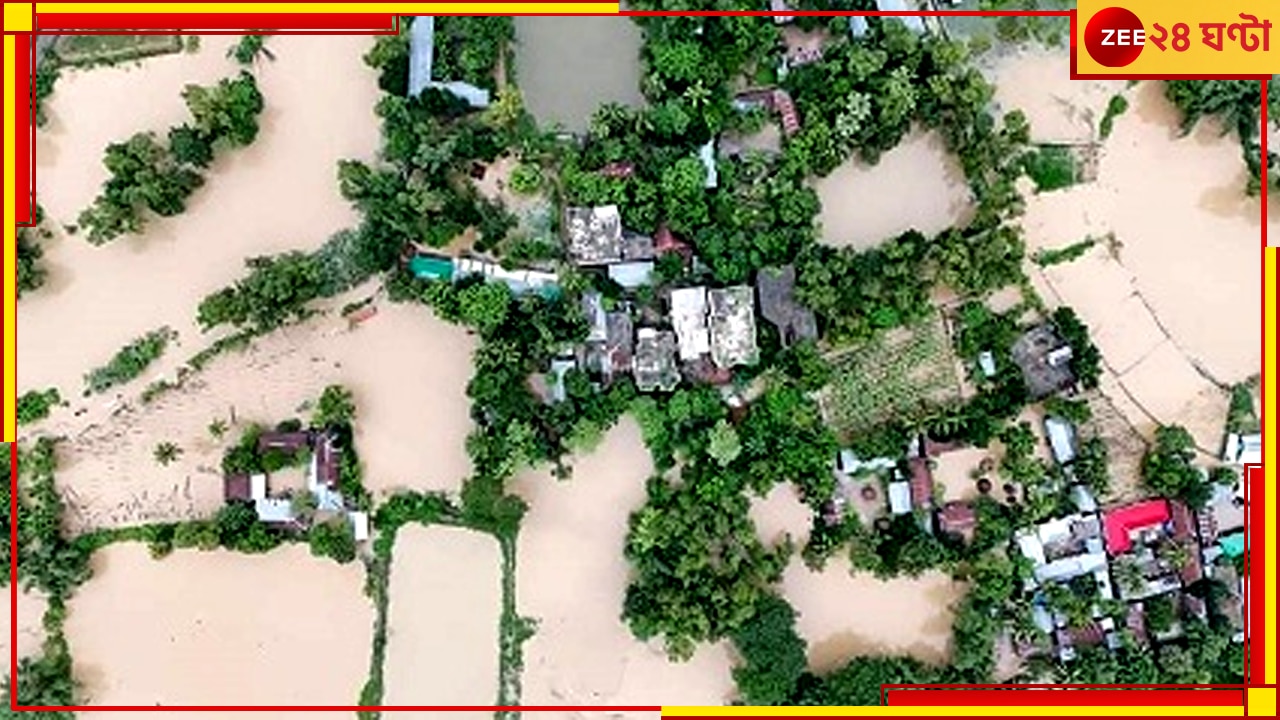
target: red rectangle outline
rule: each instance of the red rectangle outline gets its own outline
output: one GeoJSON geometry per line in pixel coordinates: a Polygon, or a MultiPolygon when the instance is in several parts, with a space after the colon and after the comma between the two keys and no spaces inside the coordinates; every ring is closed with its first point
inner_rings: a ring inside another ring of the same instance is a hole
{"type": "MultiPolygon", "coordinates": [[[[620,710],[645,711],[661,710],[660,706],[415,706],[125,706],[18,706],[12,696],[11,709],[25,711],[218,711],[252,711],[257,710],[280,711],[382,711],[451,710],[485,712],[499,710],[525,710],[529,711],[620,710]]],[[[890,11],[868,12],[809,12],[801,11],[786,13],[794,15],[877,16],[937,16],[954,15],[977,16],[1069,16],[1071,24],[1070,73],[1071,79],[1091,79],[1076,72],[1075,12],[1071,11],[890,11]]],[[[1140,75],[1132,79],[1256,79],[1263,82],[1263,96],[1262,169],[1263,179],[1261,195],[1262,237],[1263,256],[1265,261],[1267,198],[1267,164],[1266,101],[1268,76],[1246,75],[1230,76],[1180,75],[1140,75]]],[[[1247,658],[1245,663],[1246,681],[1255,674],[1262,675],[1262,660],[1265,656],[1265,639],[1263,633],[1255,633],[1252,624],[1260,630],[1265,627],[1261,615],[1249,612],[1254,584],[1250,583],[1245,602],[1249,620],[1246,624],[1246,642],[1258,661],[1256,665],[1247,658]]],[[[13,686],[17,686],[16,666],[17,662],[16,636],[17,626],[17,552],[11,554],[11,638],[10,667],[13,686]]],[[[17,548],[17,443],[11,445],[11,548],[17,548]]],[[[691,12],[649,12],[619,11],[619,16],[682,15],[712,16],[721,15],[770,16],[773,12],[713,11],[691,12]]],[[[1249,534],[1246,528],[1246,547],[1250,549],[1250,575],[1262,567],[1258,549],[1254,549],[1249,534]]],[[[355,34],[350,32],[283,31],[276,34],[355,34]]],[[[592,15],[611,16],[603,13],[526,13],[530,15],[592,15]]],[[[1246,471],[1256,467],[1258,490],[1262,491],[1263,477],[1260,466],[1250,466],[1246,471]]],[[[249,28],[238,32],[204,32],[200,34],[239,34],[259,28],[249,28]]],[[[1251,494],[1253,482],[1245,482],[1246,504],[1251,494]]],[[[255,15],[243,15],[246,25],[256,25],[249,20],[255,15]]],[[[5,31],[5,34],[35,35],[39,32],[23,33],[5,31]]],[[[1195,686],[1171,685],[1166,687],[1187,689],[1195,686]]],[[[1275,687],[1271,685],[1252,684],[1247,687],[1275,687]]],[[[132,22],[133,15],[117,15],[132,22]]],[[[483,14],[479,13],[446,13],[450,15],[483,14]]],[[[535,2],[539,0],[514,0],[518,2],[535,2]]],[[[1103,79],[1118,79],[1112,76],[1099,76],[1103,79]]],[[[1246,687],[1229,685],[1209,687],[1246,687]]],[[[952,688],[970,687],[952,684],[952,688]]],[[[1264,430],[1266,421],[1264,416],[1261,420],[1264,430]]],[[[1267,351],[1264,342],[1264,365],[1267,351]]],[[[1257,492],[1259,498],[1265,497],[1263,492],[1257,492]]],[[[881,686],[882,696],[887,686],[881,686]]],[[[390,34],[391,30],[376,34],[390,34]]],[[[31,133],[34,139],[34,122],[31,133]]],[[[1252,512],[1265,513],[1264,509],[1252,512]]],[[[1280,254],[1276,262],[1280,266],[1280,254]]],[[[1247,703],[1244,712],[1248,715],[1247,703]]]]}
{"type": "Polygon", "coordinates": [[[35,133],[34,90],[31,73],[34,67],[34,43],[31,35],[17,35],[15,39],[15,114],[15,176],[17,183],[15,190],[16,225],[35,225],[34,159],[35,133]]]}
{"type": "Polygon", "coordinates": [[[934,688],[921,686],[895,687],[884,692],[885,705],[897,707],[939,707],[944,706],[967,707],[978,706],[1001,707],[1015,706],[1038,707],[1049,705],[1088,707],[1114,706],[1119,707],[1150,707],[1215,706],[1242,707],[1245,703],[1245,688],[1151,688],[1138,686],[1097,688],[1039,688],[1026,685],[1001,688],[934,688]]]}
{"type": "Polygon", "coordinates": [[[74,31],[75,34],[97,34],[175,32],[210,34],[244,34],[250,25],[256,31],[268,31],[278,34],[392,34],[398,30],[398,16],[382,13],[272,13],[268,14],[210,13],[118,14],[112,13],[39,13],[35,15],[34,32],[38,34],[74,31]]]}

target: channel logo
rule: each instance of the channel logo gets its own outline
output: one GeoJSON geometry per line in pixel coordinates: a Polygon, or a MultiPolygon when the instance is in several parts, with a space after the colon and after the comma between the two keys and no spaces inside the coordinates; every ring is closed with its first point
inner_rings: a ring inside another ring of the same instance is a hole
{"type": "Polygon", "coordinates": [[[1109,7],[1094,14],[1085,27],[1084,42],[1087,51],[1092,59],[1101,65],[1114,68],[1127,66],[1136,60],[1142,51],[1146,41],[1146,31],[1140,19],[1131,11],[1123,8],[1109,7]]]}

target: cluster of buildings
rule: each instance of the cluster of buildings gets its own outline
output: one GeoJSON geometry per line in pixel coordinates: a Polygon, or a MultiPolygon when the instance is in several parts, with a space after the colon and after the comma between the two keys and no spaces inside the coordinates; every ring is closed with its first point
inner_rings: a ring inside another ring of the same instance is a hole
{"type": "MultiPolygon", "coordinates": [[[[572,363],[607,382],[630,372],[641,391],[671,391],[685,378],[710,382],[726,382],[732,367],[757,363],[759,355],[756,334],[755,294],[752,287],[744,285],[721,288],[702,286],[664,288],[661,293],[667,312],[657,317],[640,313],[629,300],[608,300],[598,293],[585,293],[581,301],[589,327],[588,339],[572,363]]],[[[692,251],[663,226],[654,238],[624,231],[617,206],[567,208],[565,222],[566,250],[577,267],[603,272],[626,292],[654,284],[655,259],[663,254],[678,253],[687,261],[692,251]]],[[[560,378],[568,360],[553,364],[552,375],[560,378]]],[[[771,289],[770,301],[783,299],[776,288],[771,289]]],[[[782,318],[773,307],[769,305],[771,315],[782,318]]],[[[560,391],[552,390],[553,400],[561,396],[560,391]]],[[[816,321],[808,325],[816,336],[816,321]]]]}
{"type": "Polygon", "coordinates": [[[260,435],[257,442],[258,454],[277,453],[293,456],[306,450],[310,451],[305,490],[293,488],[273,489],[268,473],[227,473],[224,477],[224,500],[228,502],[246,502],[252,504],[260,521],[273,526],[303,530],[304,522],[298,515],[294,499],[295,493],[305,491],[313,496],[317,515],[339,516],[344,514],[350,522],[356,541],[363,541],[369,538],[369,517],[367,513],[348,509],[339,489],[341,449],[334,434],[327,430],[300,430],[296,431],[269,431],[260,435]]]}
{"type": "Polygon", "coordinates": [[[1202,596],[1191,590],[1204,577],[1220,579],[1231,596],[1217,608],[1237,629],[1236,642],[1243,642],[1243,584],[1232,563],[1215,562],[1224,555],[1237,556],[1243,552],[1243,512],[1229,489],[1221,489],[1228,498],[1224,507],[1217,501],[1195,512],[1177,500],[1151,499],[1103,511],[1084,487],[1076,485],[1071,494],[1077,512],[1021,532],[1015,537],[1019,551],[1032,565],[1032,579],[1027,583],[1033,599],[1032,617],[1048,642],[1019,649],[1022,654],[1051,651],[1063,662],[1073,659],[1082,645],[1104,645],[1112,650],[1122,646],[1121,631],[1125,629],[1139,645],[1176,638],[1181,633],[1178,617],[1208,618],[1209,610],[1202,596]],[[1079,594],[1079,579],[1088,578],[1090,619],[1071,618],[1060,608],[1054,607],[1046,588],[1057,583],[1079,594]],[[1155,627],[1147,621],[1146,609],[1152,602],[1168,602],[1174,609],[1175,621],[1167,627],[1155,627]],[[1127,607],[1120,627],[1115,616],[1108,614],[1102,600],[1120,602],[1127,607]],[[1239,537],[1239,545],[1218,542],[1223,532],[1239,537]]]}

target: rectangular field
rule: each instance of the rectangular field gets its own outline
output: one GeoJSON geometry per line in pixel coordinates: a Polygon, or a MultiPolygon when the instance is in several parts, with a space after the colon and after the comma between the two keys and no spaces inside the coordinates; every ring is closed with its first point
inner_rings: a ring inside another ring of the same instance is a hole
{"type": "Polygon", "coordinates": [[[936,313],[918,324],[889,331],[871,341],[855,347],[836,351],[828,356],[833,366],[832,380],[822,394],[821,401],[825,417],[840,434],[848,436],[868,430],[889,420],[918,418],[933,408],[959,398],[960,388],[956,370],[957,363],[940,315],[936,313]]]}
{"type": "Polygon", "coordinates": [[[145,544],[122,543],[98,551],[93,558],[94,577],[69,600],[65,629],[84,702],[90,705],[353,705],[367,676],[374,606],[361,591],[364,575],[359,562],[343,566],[311,556],[305,546],[291,545],[260,555],[180,550],[161,560],[152,559],[145,544]]]}
{"type": "Polygon", "coordinates": [[[491,705],[497,702],[499,673],[499,633],[501,606],[501,563],[498,542],[489,535],[467,529],[437,526],[425,527],[414,524],[398,530],[390,575],[388,618],[388,642],[384,668],[386,705],[491,705]]]}

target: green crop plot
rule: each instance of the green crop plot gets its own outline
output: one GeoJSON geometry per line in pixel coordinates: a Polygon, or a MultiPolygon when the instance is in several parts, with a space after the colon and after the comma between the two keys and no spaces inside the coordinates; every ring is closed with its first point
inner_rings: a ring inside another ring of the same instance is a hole
{"type": "Polygon", "coordinates": [[[924,416],[933,408],[957,399],[960,395],[956,360],[938,314],[920,323],[888,332],[865,344],[835,352],[830,357],[834,367],[833,380],[823,392],[822,403],[828,421],[841,435],[852,436],[894,419],[910,420],[924,416]]]}

